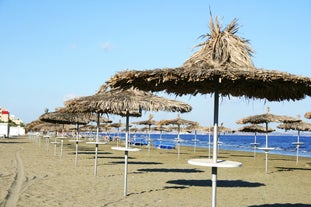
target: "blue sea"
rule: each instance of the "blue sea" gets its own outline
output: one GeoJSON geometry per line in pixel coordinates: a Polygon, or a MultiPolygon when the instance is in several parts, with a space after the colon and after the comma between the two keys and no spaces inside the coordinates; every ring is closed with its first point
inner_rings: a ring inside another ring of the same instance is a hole
{"type": "MultiPolygon", "coordinates": [[[[219,137],[219,142],[222,142],[219,146],[219,150],[229,150],[242,151],[253,152],[253,146],[250,144],[254,142],[254,134],[228,134],[222,135],[222,133],[219,137]]],[[[268,139],[268,147],[275,148],[275,149],[268,152],[271,154],[279,154],[283,155],[296,156],[296,145],[292,144],[293,142],[297,142],[297,135],[289,135],[269,134],[268,139]]],[[[196,142],[196,147],[207,148],[209,147],[209,139],[212,147],[213,139],[213,135],[203,134],[197,134],[196,136],[193,134],[180,134],[180,146],[190,146],[194,147],[196,142]],[[195,143],[195,139],[197,140],[195,143]]],[[[156,147],[160,144],[170,146],[175,146],[177,143],[177,134],[166,134],[162,133],[162,139],[160,134],[150,134],[150,141],[152,145],[156,147]]],[[[307,136],[300,136],[299,141],[304,143],[299,147],[299,156],[304,157],[311,157],[311,136],[309,135],[307,136]]],[[[148,134],[144,133],[137,133],[135,134],[130,134],[130,140],[137,144],[139,143],[143,145],[148,144],[148,134]]],[[[266,136],[263,134],[256,136],[256,142],[261,144],[259,147],[266,147],[266,136]]],[[[121,137],[121,141],[125,139],[125,134],[120,132],[117,136],[121,137]]],[[[109,136],[111,137],[116,136],[113,132],[109,136]]],[[[257,154],[264,151],[257,149],[257,154]]],[[[102,133],[101,136],[107,135],[106,133],[102,133]]]]}

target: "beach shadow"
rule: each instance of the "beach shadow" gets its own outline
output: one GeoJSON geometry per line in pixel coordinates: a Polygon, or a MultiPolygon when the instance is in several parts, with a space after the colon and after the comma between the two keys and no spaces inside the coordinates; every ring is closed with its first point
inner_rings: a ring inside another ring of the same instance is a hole
{"type": "Polygon", "coordinates": [[[24,142],[10,141],[0,141],[0,144],[22,144],[31,143],[29,142],[24,142]]]}
{"type": "MultiPolygon", "coordinates": [[[[157,165],[162,164],[164,163],[156,162],[151,162],[137,161],[129,161],[128,164],[144,165],[157,165]]],[[[113,162],[111,162],[109,163],[116,164],[124,164],[124,161],[117,161],[113,162]]],[[[123,158],[124,160],[124,157],[123,158]]]]}
{"type": "MultiPolygon", "coordinates": [[[[210,159],[208,158],[212,159],[212,155],[209,157],[208,155],[204,156],[200,155],[202,156],[198,156],[198,158],[199,158],[210,159]]],[[[220,159],[229,158],[226,156],[219,156],[216,158],[220,159]]]]}
{"type": "Polygon", "coordinates": [[[253,205],[248,207],[311,207],[311,204],[294,203],[293,204],[287,203],[286,203],[277,203],[273,204],[269,204],[255,205],[253,205]]]}
{"type": "Polygon", "coordinates": [[[305,168],[301,167],[303,168],[293,167],[275,167],[279,170],[277,171],[291,171],[298,170],[305,171],[303,170],[310,171],[311,171],[311,168],[305,168]]]}
{"type": "Polygon", "coordinates": [[[252,157],[253,158],[255,156],[251,155],[231,155],[231,157],[252,157]]]}
{"type": "Polygon", "coordinates": [[[170,168],[147,168],[143,169],[139,169],[136,171],[143,172],[163,172],[168,173],[166,172],[181,173],[194,173],[205,172],[205,171],[194,169],[186,169],[170,168]]]}
{"type": "Polygon", "coordinates": [[[295,162],[296,161],[296,157],[290,158],[277,158],[269,157],[269,160],[274,161],[272,160],[285,161],[295,162]]]}
{"type": "Polygon", "coordinates": [[[108,156],[105,158],[114,159],[124,159],[124,156],[108,156]]]}
{"type": "MultiPolygon", "coordinates": [[[[256,187],[265,186],[265,184],[256,182],[251,182],[239,180],[218,180],[217,183],[217,187],[256,187]]],[[[167,183],[172,184],[174,184],[186,186],[208,187],[209,187],[213,186],[211,180],[185,180],[181,179],[179,180],[172,180],[167,182],[167,183]]]]}
{"type": "Polygon", "coordinates": [[[183,189],[188,188],[190,187],[180,186],[164,186],[163,189],[183,189]]]}
{"type": "MultiPolygon", "coordinates": [[[[83,155],[81,154],[90,155],[95,155],[95,151],[81,151],[77,153],[79,154],[83,155]]],[[[111,152],[101,151],[100,151],[96,154],[100,155],[98,154],[113,154],[111,152]]],[[[75,152],[71,152],[71,154],[75,154],[75,152]]]]}

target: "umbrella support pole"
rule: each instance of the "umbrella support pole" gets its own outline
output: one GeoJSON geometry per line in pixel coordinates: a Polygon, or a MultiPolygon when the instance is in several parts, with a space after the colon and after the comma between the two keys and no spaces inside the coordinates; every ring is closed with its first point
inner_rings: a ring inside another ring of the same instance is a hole
{"type": "Polygon", "coordinates": [[[98,175],[97,174],[97,163],[98,149],[98,144],[96,144],[95,151],[95,157],[94,170],[94,176],[98,175]]]}
{"type": "Polygon", "coordinates": [[[268,174],[268,155],[269,151],[268,146],[268,122],[265,123],[266,127],[266,148],[265,152],[266,156],[266,174],[268,174]]]}
{"type": "MultiPolygon", "coordinates": [[[[219,107],[219,95],[218,88],[217,85],[215,89],[214,100],[214,125],[213,144],[213,162],[214,164],[217,163],[218,147],[218,125],[219,107]]],[[[217,191],[216,193],[217,183],[217,167],[212,167],[212,207],[216,207],[216,197],[217,191]]]]}
{"type": "Polygon", "coordinates": [[[299,158],[299,152],[300,142],[299,138],[300,140],[300,130],[298,130],[297,142],[296,149],[297,153],[296,151],[296,166],[298,163],[298,158],[299,160],[298,156],[299,158]]]}
{"type": "Polygon", "coordinates": [[[211,154],[211,141],[210,128],[209,130],[208,141],[208,145],[209,153],[208,156],[210,160],[211,154]]]}
{"type": "Polygon", "coordinates": [[[256,147],[257,139],[257,134],[255,131],[254,142],[254,161],[256,157],[256,149],[257,145],[256,147]]]}
{"type": "Polygon", "coordinates": [[[127,196],[127,181],[128,167],[128,151],[125,151],[125,161],[124,176],[124,196],[127,196]]]}
{"type": "Polygon", "coordinates": [[[217,180],[217,167],[212,167],[212,194],[214,195],[212,199],[212,207],[216,207],[216,196],[217,180]]]}
{"type": "Polygon", "coordinates": [[[63,142],[64,142],[62,138],[61,143],[60,155],[60,159],[62,159],[63,149],[63,142]]]}
{"type": "Polygon", "coordinates": [[[178,161],[180,158],[180,145],[179,140],[177,144],[178,152],[178,161]]]}
{"type": "Polygon", "coordinates": [[[256,158],[256,146],[254,146],[254,161],[256,158]]]}
{"type": "Polygon", "coordinates": [[[54,145],[54,156],[56,156],[57,152],[57,142],[55,140],[54,145]]]}
{"type": "Polygon", "coordinates": [[[78,141],[76,141],[76,148],[75,161],[75,167],[77,167],[78,161],[78,141]]]}
{"type": "Polygon", "coordinates": [[[268,174],[268,153],[269,155],[268,151],[265,152],[266,156],[266,174],[268,174]]]}
{"type": "Polygon", "coordinates": [[[49,140],[49,136],[44,137],[46,138],[46,150],[48,153],[49,149],[49,145],[50,141],[49,140]]]}
{"type": "Polygon", "coordinates": [[[296,154],[297,152],[296,157],[296,166],[298,164],[299,154],[299,149],[300,145],[298,143],[297,145],[297,149],[295,150],[297,150],[296,154]]]}

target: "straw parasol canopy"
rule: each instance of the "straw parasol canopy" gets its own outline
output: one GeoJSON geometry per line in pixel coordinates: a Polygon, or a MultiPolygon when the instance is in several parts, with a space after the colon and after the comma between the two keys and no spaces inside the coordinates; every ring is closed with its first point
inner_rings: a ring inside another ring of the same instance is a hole
{"type": "Polygon", "coordinates": [[[250,116],[243,118],[237,121],[236,123],[241,124],[248,124],[246,123],[258,124],[274,122],[281,122],[288,123],[295,122],[299,122],[300,120],[289,116],[281,115],[275,115],[268,112],[268,113],[258,115],[250,116]]]}
{"type": "Polygon", "coordinates": [[[303,131],[311,131],[311,124],[301,121],[300,122],[288,123],[284,123],[277,126],[277,128],[288,130],[293,130],[297,131],[298,135],[297,136],[297,141],[292,144],[296,145],[296,164],[298,164],[299,154],[299,148],[303,143],[304,142],[300,142],[300,132],[303,131]]]}
{"type": "Polygon", "coordinates": [[[251,123],[252,124],[265,124],[266,131],[265,129],[266,135],[266,143],[264,148],[258,148],[264,150],[266,155],[266,173],[268,173],[268,154],[270,150],[273,150],[273,148],[269,148],[268,145],[268,128],[269,130],[268,124],[271,122],[280,122],[287,123],[298,122],[302,120],[300,120],[289,116],[281,115],[275,115],[270,113],[270,110],[268,106],[266,113],[258,115],[249,116],[236,121],[236,123],[241,124],[251,123]]]}
{"type": "Polygon", "coordinates": [[[311,78],[291,74],[274,70],[267,70],[255,68],[252,62],[251,57],[253,52],[247,40],[236,35],[239,28],[236,18],[226,27],[222,31],[222,26],[216,17],[215,23],[211,18],[210,25],[211,33],[201,36],[208,40],[198,45],[201,49],[192,55],[181,67],[173,68],[167,68],[141,71],[135,70],[128,70],[122,71],[114,75],[111,79],[107,81],[108,85],[115,87],[127,88],[134,86],[142,90],[149,91],[165,91],[168,93],[173,93],[178,95],[193,94],[191,95],[214,93],[216,85],[220,95],[225,96],[243,96],[247,98],[254,98],[267,99],[268,101],[299,100],[311,95],[311,78]]]}
{"type": "Polygon", "coordinates": [[[307,119],[311,119],[311,112],[306,112],[304,115],[305,118],[307,119]]]}
{"type": "Polygon", "coordinates": [[[191,125],[188,126],[183,129],[183,130],[189,132],[187,133],[192,133],[190,132],[194,131],[194,140],[193,138],[194,144],[194,154],[196,151],[197,142],[199,141],[197,138],[197,131],[202,130],[206,129],[205,128],[205,127],[199,125],[198,121],[197,124],[191,125]]]}
{"type": "Polygon", "coordinates": [[[257,146],[261,145],[258,143],[257,142],[257,135],[258,131],[260,133],[269,133],[275,131],[275,130],[271,128],[265,129],[267,128],[256,124],[250,124],[252,125],[247,125],[242,127],[238,129],[238,131],[243,132],[253,132],[254,134],[254,142],[250,144],[253,145],[254,156],[254,160],[256,156],[256,150],[257,146]]]}
{"type": "Polygon", "coordinates": [[[110,127],[113,128],[118,128],[119,129],[121,127],[125,127],[125,124],[120,122],[122,121],[121,120],[118,122],[109,124],[110,127]]]}
{"type": "Polygon", "coordinates": [[[181,126],[187,127],[192,125],[197,126],[199,125],[199,123],[194,121],[183,119],[181,118],[179,114],[178,113],[178,117],[174,119],[172,119],[162,120],[158,122],[158,126],[169,125],[177,125],[177,130],[178,132],[177,137],[178,155],[178,160],[180,157],[180,138],[181,126]]]}
{"type": "Polygon", "coordinates": [[[157,123],[157,125],[161,126],[166,125],[170,125],[185,126],[189,126],[193,125],[197,126],[198,124],[199,123],[194,121],[183,119],[181,118],[179,114],[178,117],[174,119],[172,119],[162,120],[157,123]]]}
{"type": "Polygon", "coordinates": [[[69,113],[65,113],[56,111],[54,112],[50,112],[42,114],[39,118],[41,120],[46,122],[62,124],[86,124],[90,122],[90,114],[83,114],[69,113]]]}
{"type": "MultiPolygon", "coordinates": [[[[25,127],[26,131],[57,131],[62,129],[64,127],[60,124],[56,124],[43,121],[42,121],[38,119],[38,120],[33,121],[27,124],[26,125],[25,127]]],[[[73,126],[71,125],[65,125],[65,129],[68,129],[73,126]]]]}
{"type": "Polygon", "coordinates": [[[25,130],[28,132],[31,131],[35,131],[35,127],[43,122],[44,121],[39,120],[35,120],[31,122],[26,124],[25,126],[25,130]]]}
{"type": "Polygon", "coordinates": [[[266,128],[262,126],[255,124],[250,124],[252,125],[247,125],[242,127],[238,129],[238,131],[243,132],[256,132],[254,133],[258,132],[260,133],[271,132],[275,131],[274,129],[270,128],[269,127],[267,132],[266,129],[266,128]]]}
{"type": "Polygon", "coordinates": [[[223,29],[216,16],[215,22],[211,16],[209,25],[211,33],[201,36],[207,40],[197,46],[202,47],[196,52],[180,67],[137,71],[139,70],[128,70],[122,71],[116,74],[107,81],[107,84],[112,87],[128,88],[133,86],[139,89],[147,91],[164,91],[178,95],[183,95],[190,94],[192,95],[214,93],[214,123],[215,129],[214,134],[216,138],[213,143],[213,162],[215,166],[212,167],[212,206],[216,207],[217,157],[217,136],[219,105],[219,96],[229,96],[265,99],[269,101],[299,100],[311,95],[311,78],[299,76],[274,70],[268,70],[256,68],[253,64],[251,59],[253,52],[247,40],[236,35],[239,28],[236,18],[223,29]]]}
{"type": "Polygon", "coordinates": [[[309,123],[305,123],[307,122],[299,121],[301,122],[288,123],[284,123],[277,126],[278,128],[288,130],[305,131],[311,131],[311,124],[309,123]]]}
{"type": "Polygon", "coordinates": [[[149,114],[149,118],[146,120],[139,121],[135,122],[131,122],[133,123],[131,124],[144,125],[148,126],[146,130],[148,133],[148,151],[150,152],[151,143],[151,139],[150,134],[151,126],[156,124],[156,122],[153,118],[153,115],[151,114],[149,114]]]}
{"type": "MultiPolygon", "coordinates": [[[[70,100],[64,104],[74,112],[91,112],[99,114],[103,114],[103,113],[120,115],[126,117],[126,129],[125,148],[121,149],[125,152],[125,162],[124,185],[124,196],[128,195],[127,194],[127,184],[128,152],[135,149],[128,149],[129,129],[129,116],[140,116],[142,110],[151,111],[159,111],[159,110],[175,112],[187,112],[191,111],[192,107],[186,103],[157,96],[151,93],[132,88],[124,90],[120,89],[110,89],[106,85],[102,85],[97,93],[91,96],[87,96],[70,100]]],[[[118,147],[113,149],[122,150],[118,147]]]]}
{"type": "MultiPolygon", "coordinates": [[[[233,133],[236,131],[232,129],[224,126],[222,125],[220,126],[218,126],[218,132],[221,133],[233,133]]],[[[214,126],[212,126],[211,128],[210,126],[210,131],[214,131],[214,126]]]]}
{"type": "Polygon", "coordinates": [[[151,114],[150,114],[148,119],[146,120],[139,121],[135,122],[132,122],[132,124],[143,125],[152,126],[150,125],[155,125],[156,123],[157,122],[153,119],[153,115],[151,114]]]}
{"type": "Polygon", "coordinates": [[[122,116],[126,116],[129,112],[133,116],[141,117],[140,110],[153,111],[158,111],[162,110],[174,112],[188,112],[192,109],[190,105],[182,102],[157,96],[147,92],[132,88],[127,90],[113,89],[107,90],[107,88],[104,84],[99,91],[95,95],[87,96],[82,97],[69,100],[64,104],[73,112],[86,112],[114,114],[122,116]]]}

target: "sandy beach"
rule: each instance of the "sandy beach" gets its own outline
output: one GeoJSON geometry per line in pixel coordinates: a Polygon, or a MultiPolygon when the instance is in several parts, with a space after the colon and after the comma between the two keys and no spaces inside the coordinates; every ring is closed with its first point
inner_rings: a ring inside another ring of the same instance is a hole
{"type": "MultiPolygon", "coordinates": [[[[55,156],[53,143],[46,147],[44,138],[39,144],[38,138],[20,137],[0,140],[0,154],[1,158],[0,169],[0,201],[1,207],[14,206],[30,206],[34,207],[57,206],[110,206],[168,206],[172,207],[189,206],[211,206],[211,168],[190,165],[187,161],[193,158],[208,158],[208,149],[197,148],[195,153],[192,147],[181,147],[180,159],[178,161],[177,150],[167,150],[142,147],[142,151],[129,153],[128,178],[128,196],[124,197],[123,193],[124,181],[124,152],[111,150],[111,146],[117,146],[114,142],[99,146],[98,165],[98,174],[94,177],[94,146],[83,143],[79,144],[78,166],[75,166],[75,144],[65,140],[62,159],[60,156],[60,150],[59,145],[55,156]]],[[[255,160],[252,153],[220,150],[219,155],[220,159],[242,162],[244,166],[239,168],[218,169],[217,206],[233,207],[238,206],[311,206],[311,158],[301,158],[296,166],[296,157],[269,154],[269,173],[265,174],[265,155],[258,152],[255,160]]]]}

